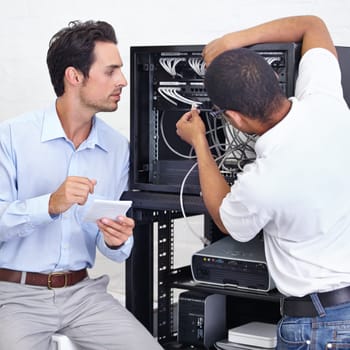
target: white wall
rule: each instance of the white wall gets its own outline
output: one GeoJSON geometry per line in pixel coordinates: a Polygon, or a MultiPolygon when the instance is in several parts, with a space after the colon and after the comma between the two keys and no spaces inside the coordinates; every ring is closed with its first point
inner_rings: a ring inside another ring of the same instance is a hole
{"type": "MultiPolygon", "coordinates": [[[[321,16],[327,23],[336,45],[350,46],[350,0],[263,0],[179,0],[175,1],[157,0],[148,1],[144,0],[101,0],[97,1],[87,0],[12,0],[2,3],[0,15],[0,46],[1,50],[0,67],[0,121],[14,116],[20,113],[47,105],[54,97],[46,66],[46,54],[49,40],[54,33],[73,20],[99,19],[108,21],[115,27],[124,64],[124,73],[129,79],[129,46],[147,45],[204,44],[222,34],[278,17],[299,14],[315,14],[321,16]]],[[[129,135],[129,89],[125,88],[118,112],[106,114],[102,117],[114,127],[129,135]]]]}

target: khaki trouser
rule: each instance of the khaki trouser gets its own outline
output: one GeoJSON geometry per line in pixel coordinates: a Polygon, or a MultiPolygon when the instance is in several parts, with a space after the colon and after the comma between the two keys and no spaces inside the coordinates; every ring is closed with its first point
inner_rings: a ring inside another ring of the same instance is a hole
{"type": "Polygon", "coordinates": [[[79,349],[90,350],[138,350],[142,349],[153,350],[159,350],[163,348],[132,314],[107,292],[107,287],[109,279],[106,275],[96,279],[86,279],[71,287],[52,289],[8,282],[0,282],[0,350],[50,350],[53,346],[51,336],[57,332],[67,335],[76,344],[79,349]]]}

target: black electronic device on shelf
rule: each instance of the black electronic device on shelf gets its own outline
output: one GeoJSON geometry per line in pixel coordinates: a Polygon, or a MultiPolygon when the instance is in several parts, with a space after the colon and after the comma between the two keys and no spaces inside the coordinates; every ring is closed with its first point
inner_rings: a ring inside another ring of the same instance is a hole
{"type": "MultiPolygon", "coordinates": [[[[213,106],[207,95],[204,84],[205,65],[201,55],[203,45],[186,45],[182,46],[157,46],[131,47],[131,118],[130,122],[131,162],[130,187],[134,189],[157,192],[200,194],[200,190],[195,155],[190,146],[179,138],[176,132],[176,123],[183,113],[189,110],[193,104],[197,105],[208,130],[208,140],[215,158],[219,161],[222,168],[222,172],[229,183],[233,183],[235,176],[246,163],[253,160],[255,156],[253,149],[255,138],[250,138],[229,126],[225,123],[224,118],[214,118],[209,114],[213,106]]],[[[282,89],[288,97],[293,95],[296,75],[296,69],[300,54],[300,46],[293,43],[256,44],[250,48],[264,57],[277,74],[282,89]]]]}
{"type": "Polygon", "coordinates": [[[222,294],[211,294],[194,291],[185,291],[180,294],[178,306],[178,341],[180,344],[194,346],[202,346],[206,349],[210,348],[217,341],[227,337],[226,314],[226,296],[222,294]]]}
{"type": "Polygon", "coordinates": [[[267,292],[276,287],[270,275],[267,264],[265,254],[263,236],[258,235],[253,239],[247,242],[239,242],[235,240],[230,236],[227,236],[194,253],[192,257],[191,267],[193,278],[196,282],[214,285],[228,288],[232,287],[241,289],[267,292]]]}

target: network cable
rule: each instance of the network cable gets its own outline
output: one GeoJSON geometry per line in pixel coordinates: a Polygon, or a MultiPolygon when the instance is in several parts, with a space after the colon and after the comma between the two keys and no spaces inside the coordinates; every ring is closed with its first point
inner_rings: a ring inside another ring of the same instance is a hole
{"type": "Polygon", "coordinates": [[[168,72],[172,77],[178,76],[182,77],[182,74],[181,74],[176,71],[176,67],[180,62],[185,61],[185,58],[175,57],[161,57],[159,60],[160,65],[162,66],[164,70],[168,72]]]}
{"type": "Polygon", "coordinates": [[[177,101],[178,101],[191,106],[195,103],[199,105],[203,103],[185,97],[178,93],[181,91],[181,87],[159,87],[157,91],[158,91],[161,96],[169,102],[177,106],[177,101]]]}
{"type": "MultiPolygon", "coordinates": [[[[224,115],[214,118],[210,117],[210,112],[203,112],[208,128],[206,135],[208,139],[210,149],[221,173],[228,178],[235,178],[238,172],[242,171],[245,164],[255,161],[254,145],[256,141],[256,135],[249,135],[242,132],[233,127],[227,120],[224,115]],[[225,142],[221,142],[224,136],[225,142]]],[[[196,233],[189,223],[184,206],[183,197],[184,187],[189,176],[198,165],[196,161],[188,171],[184,177],[180,187],[180,208],[185,222],[191,233],[201,240],[206,245],[210,243],[206,238],[196,233]]],[[[190,148],[189,154],[185,154],[178,152],[175,148],[171,146],[164,132],[164,111],[160,116],[160,130],[163,141],[170,151],[182,158],[196,160],[193,147],[190,148]]]]}
{"type": "Polygon", "coordinates": [[[191,57],[188,59],[188,63],[191,68],[201,77],[203,78],[205,74],[206,70],[205,64],[204,60],[200,57],[191,57]]]}

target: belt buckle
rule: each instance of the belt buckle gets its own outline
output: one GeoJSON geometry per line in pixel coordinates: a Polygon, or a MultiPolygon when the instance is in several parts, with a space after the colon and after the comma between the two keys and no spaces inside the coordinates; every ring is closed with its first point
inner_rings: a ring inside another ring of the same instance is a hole
{"type": "Polygon", "coordinates": [[[68,282],[68,278],[67,273],[63,272],[53,272],[48,274],[48,289],[61,288],[67,287],[68,282]],[[52,284],[52,277],[56,275],[64,275],[64,285],[61,287],[53,287],[52,284]]]}

